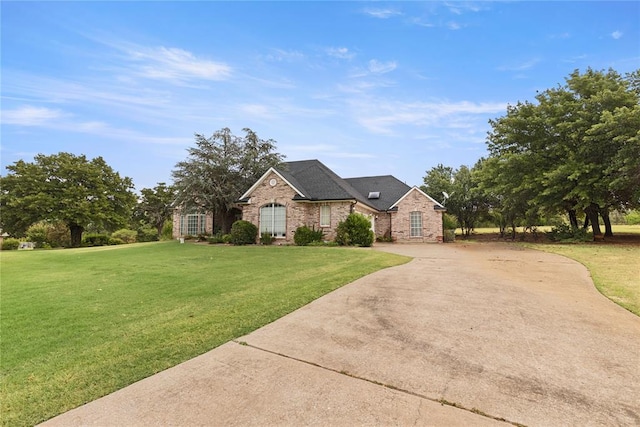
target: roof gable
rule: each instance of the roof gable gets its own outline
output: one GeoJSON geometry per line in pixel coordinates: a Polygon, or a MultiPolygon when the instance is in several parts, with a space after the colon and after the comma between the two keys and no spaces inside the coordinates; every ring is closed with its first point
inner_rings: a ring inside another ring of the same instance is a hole
{"type": "Polygon", "coordinates": [[[411,192],[416,191],[434,203],[434,209],[439,210],[446,210],[446,208],[441,204],[424,192],[419,188],[415,186],[411,188],[390,207],[390,209],[395,208],[396,208],[399,203],[408,196],[411,192]]]}
{"type": "Polygon", "coordinates": [[[279,171],[272,167],[271,167],[240,197],[239,201],[246,201],[254,190],[263,183],[270,174],[273,173],[277,175],[288,185],[301,197],[305,197],[304,193],[299,190],[294,183],[293,183],[279,171]]]}

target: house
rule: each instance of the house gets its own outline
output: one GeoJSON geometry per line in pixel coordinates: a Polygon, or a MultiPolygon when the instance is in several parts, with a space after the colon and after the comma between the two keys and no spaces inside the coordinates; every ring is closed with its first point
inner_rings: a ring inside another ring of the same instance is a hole
{"type": "Polygon", "coordinates": [[[238,204],[242,211],[242,219],[254,223],[258,228],[260,234],[267,232],[281,242],[292,243],[295,230],[304,225],[323,230],[327,240],[334,240],[337,225],[353,212],[363,214],[371,220],[372,229],[377,237],[385,237],[397,242],[443,242],[442,214],[447,209],[417,187],[411,187],[390,175],[342,179],[317,159],[284,163],[282,167],[271,168],[240,197],[238,204]]]}

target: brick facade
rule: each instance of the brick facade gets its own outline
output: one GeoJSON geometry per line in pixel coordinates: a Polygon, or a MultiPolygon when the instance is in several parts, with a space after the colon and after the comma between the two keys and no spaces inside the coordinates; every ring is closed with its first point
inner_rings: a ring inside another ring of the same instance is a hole
{"type": "Polygon", "coordinates": [[[391,236],[393,241],[402,243],[435,242],[443,242],[443,230],[442,217],[443,211],[434,209],[436,204],[414,187],[397,205],[397,212],[392,213],[391,236]],[[413,211],[418,211],[422,213],[422,232],[420,237],[411,237],[410,232],[410,213],[413,211]]]}

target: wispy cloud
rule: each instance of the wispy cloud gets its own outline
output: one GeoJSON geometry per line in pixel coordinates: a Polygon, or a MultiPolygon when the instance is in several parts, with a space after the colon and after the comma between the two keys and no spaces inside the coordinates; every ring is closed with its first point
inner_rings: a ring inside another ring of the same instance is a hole
{"type": "Polygon", "coordinates": [[[389,135],[394,133],[395,128],[408,126],[456,129],[473,129],[477,127],[478,115],[485,123],[487,114],[497,114],[506,110],[507,103],[477,103],[468,101],[450,102],[446,101],[436,102],[405,102],[378,100],[363,100],[353,102],[352,108],[358,123],[372,133],[389,135]]]}
{"type": "Polygon", "coordinates": [[[128,57],[132,64],[137,75],[143,77],[182,83],[194,80],[224,80],[230,77],[232,69],[228,64],[197,57],[192,52],[177,48],[158,47],[150,48],[137,46],[127,50],[128,57]]]}
{"type": "Polygon", "coordinates": [[[462,24],[459,23],[454,21],[451,21],[447,23],[447,28],[449,28],[451,30],[458,30],[462,28],[462,24]]]}
{"type": "Polygon", "coordinates": [[[303,60],[305,59],[305,55],[301,52],[294,50],[272,49],[270,53],[265,56],[267,60],[275,62],[293,62],[303,60]]]}
{"type": "Polygon", "coordinates": [[[376,74],[384,74],[392,71],[397,68],[397,64],[395,61],[381,62],[374,59],[369,61],[368,68],[369,72],[376,74]]]}
{"type": "Polygon", "coordinates": [[[337,58],[342,59],[346,59],[350,60],[356,56],[356,54],[345,47],[330,47],[326,49],[327,56],[328,55],[337,58]]]}
{"type": "Polygon", "coordinates": [[[520,62],[503,65],[497,68],[500,71],[524,71],[530,69],[540,62],[541,62],[541,59],[537,57],[520,62]]]}
{"type": "Polygon", "coordinates": [[[382,19],[386,19],[403,14],[399,11],[394,9],[388,8],[368,8],[363,11],[366,15],[376,18],[382,19]]]}
{"type": "Polygon", "coordinates": [[[2,111],[1,120],[3,124],[17,125],[22,126],[42,126],[54,120],[59,119],[66,115],[61,111],[56,109],[52,109],[44,107],[37,107],[29,105],[25,105],[14,109],[2,111]]]}
{"type": "Polygon", "coordinates": [[[621,31],[617,30],[612,33],[611,32],[611,37],[616,40],[621,38],[623,35],[623,33],[621,31]]]}

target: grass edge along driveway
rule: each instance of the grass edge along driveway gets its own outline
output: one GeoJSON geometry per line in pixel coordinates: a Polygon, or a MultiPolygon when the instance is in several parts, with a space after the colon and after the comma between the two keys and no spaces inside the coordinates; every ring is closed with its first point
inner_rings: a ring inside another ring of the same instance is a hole
{"type": "Polygon", "coordinates": [[[46,251],[0,252],[1,310],[2,314],[1,401],[2,426],[33,425],[196,356],[269,323],[325,294],[374,271],[408,262],[411,258],[365,249],[306,247],[250,246],[242,247],[196,245],[165,242],[112,247],[46,251]]]}

